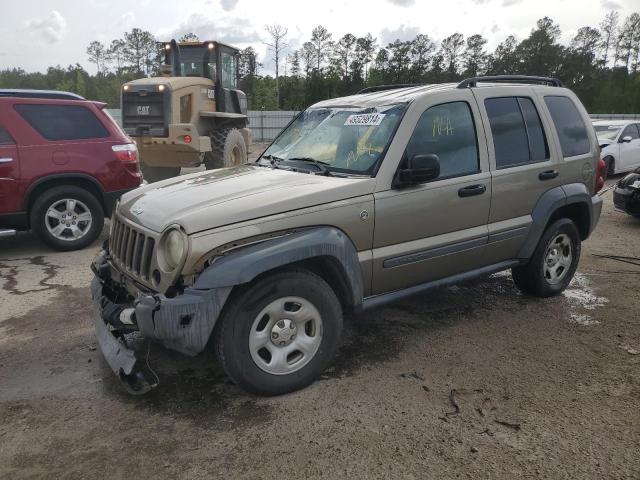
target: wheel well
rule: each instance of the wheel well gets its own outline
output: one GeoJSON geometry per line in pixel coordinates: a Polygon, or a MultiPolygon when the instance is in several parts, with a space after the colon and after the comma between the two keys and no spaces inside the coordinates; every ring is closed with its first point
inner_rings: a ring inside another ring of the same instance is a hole
{"type": "Polygon", "coordinates": [[[355,307],[353,299],[353,293],[351,287],[346,279],[345,273],[338,260],[330,256],[319,256],[283,265],[273,270],[265,271],[252,280],[254,281],[264,276],[270,275],[275,272],[293,268],[300,268],[308,270],[322,278],[329,286],[333,290],[341,304],[343,311],[351,311],[355,307]]]}
{"type": "Polygon", "coordinates": [[[105,210],[104,197],[98,186],[97,186],[90,180],[80,177],[64,177],[60,178],[54,178],[46,180],[38,184],[33,190],[29,192],[26,204],[28,214],[29,213],[37,197],[49,189],[60,186],[68,186],[70,185],[85,189],[96,197],[99,201],[104,211],[105,210]]]}
{"type": "Polygon", "coordinates": [[[588,206],[583,203],[574,203],[560,207],[554,211],[547,223],[545,229],[558,219],[565,218],[571,219],[576,225],[580,234],[581,240],[584,240],[588,237],[590,229],[590,214],[588,206]]]}

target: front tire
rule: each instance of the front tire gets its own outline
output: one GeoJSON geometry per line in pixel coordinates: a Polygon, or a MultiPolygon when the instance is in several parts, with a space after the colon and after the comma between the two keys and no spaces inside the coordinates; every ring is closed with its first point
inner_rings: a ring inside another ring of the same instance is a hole
{"type": "Polygon", "coordinates": [[[334,292],[324,280],[311,272],[301,269],[291,269],[265,276],[236,292],[230,300],[216,326],[214,334],[214,345],[218,359],[229,377],[244,390],[261,395],[278,395],[301,389],[313,382],[327,367],[336,353],[340,340],[343,320],[341,306],[334,292]]]}
{"type": "Polygon", "coordinates": [[[546,229],[537,246],[532,257],[526,265],[513,268],[512,273],[513,279],[518,289],[525,293],[541,297],[548,297],[558,295],[568,286],[574,275],[579,261],[581,250],[581,239],[575,224],[572,220],[564,218],[556,221],[546,229]]]}
{"type": "Polygon", "coordinates": [[[70,185],[52,188],[39,195],[34,203],[30,213],[30,222],[32,231],[45,243],[52,248],[62,251],[68,251],[81,249],[93,243],[102,231],[104,224],[104,211],[99,201],[93,194],[82,188],[70,185]]]}

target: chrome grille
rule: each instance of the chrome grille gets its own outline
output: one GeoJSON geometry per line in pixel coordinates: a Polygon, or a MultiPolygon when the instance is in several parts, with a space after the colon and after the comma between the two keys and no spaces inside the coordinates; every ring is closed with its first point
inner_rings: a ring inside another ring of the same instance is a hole
{"type": "Polygon", "coordinates": [[[111,255],[116,264],[127,272],[144,280],[148,281],[149,279],[155,244],[155,239],[147,235],[142,231],[124,222],[114,215],[112,222],[111,232],[109,245],[111,255]]]}

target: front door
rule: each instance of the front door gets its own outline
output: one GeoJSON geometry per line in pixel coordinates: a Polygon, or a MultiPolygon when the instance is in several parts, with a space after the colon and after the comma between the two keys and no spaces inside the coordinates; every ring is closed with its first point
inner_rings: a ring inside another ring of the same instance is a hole
{"type": "Polygon", "coordinates": [[[19,166],[18,151],[14,139],[4,127],[0,123],[0,214],[14,213],[19,209],[17,194],[17,185],[19,178],[19,166]]]}
{"type": "Polygon", "coordinates": [[[620,143],[620,164],[617,165],[618,169],[624,172],[630,171],[640,166],[640,133],[638,124],[629,124],[623,131],[620,136],[620,140],[626,137],[631,137],[631,141],[620,143]]]}
{"type": "Polygon", "coordinates": [[[483,264],[483,254],[487,239],[487,221],[490,207],[491,183],[483,131],[477,109],[470,91],[456,91],[429,97],[407,114],[401,129],[407,128],[413,132],[406,145],[400,165],[415,154],[436,154],[440,161],[440,177],[427,183],[403,188],[392,188],[375,193],[375,223],[373,257],[373,294],[380,294],[427,282],[479,267],[483,264]]]}

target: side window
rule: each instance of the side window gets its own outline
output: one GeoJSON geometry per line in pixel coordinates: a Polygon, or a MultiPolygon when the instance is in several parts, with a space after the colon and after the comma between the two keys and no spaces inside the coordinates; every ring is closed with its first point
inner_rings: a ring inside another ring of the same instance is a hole
{"type": "Polygon", "coordinates": [[[104,138],[109,137],[109,133],[103,125],[89,109],[82,106],[64,105],[26,104],[16,104],[15,109],[35,130],[48,140],[54,141],[104,138]]]}
{"type": "Polygon", "coordinates": [[[222,52],[222,83],[223,87],[228,88],[236,88],[236,61],[234,56],[230,54],[222,52]]]}
{"type": "Polygon", "coordinates": [[[469,105],[465,102],[452,102],[431,107],[422,114],[406,147],[406,154],[407,158],[417,154],[436,154],[440,161],[440,179],[472,174],[479,172],[479,158],[475,126],[469,105]]]}
{"type": "Polygon", "coordinates": [[[0,146],[5,145],[14,145],[15,143],[13,139],[9,133],[1,126],[0,127],[0,146]]]}
{"type": "Polygon", "coordinates": [[[625,138],[623,137],[629,136],[634,140],[640,138],[640,134],[638,130],[637,124],[631,124],[626,127],[622,133],[620,137],[620,139],[625,138]]]}
{"type": "Polygon", "coordinates": [[[545,96],[545,102],[548,108],[559,137],[564,158],[583,154],[590,152],[590,145],[586,127],[581,116],[573,102],[570,98],[561,96],[545,96]]]}
{"type": "Polygon", "coordinates": [[[485,99],[485,106],[489,119],[495,151],[496,168],[501,169],[531,163],[543,161],[549,158],[549,152],[546,137],[537,111],[531,99],[526,97],[501,97],[485,99]]]}

